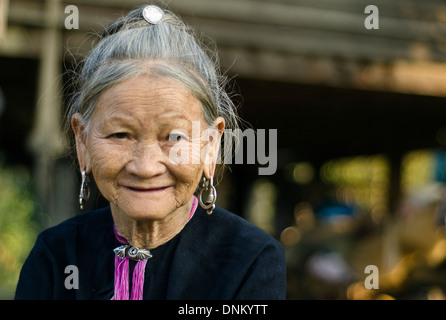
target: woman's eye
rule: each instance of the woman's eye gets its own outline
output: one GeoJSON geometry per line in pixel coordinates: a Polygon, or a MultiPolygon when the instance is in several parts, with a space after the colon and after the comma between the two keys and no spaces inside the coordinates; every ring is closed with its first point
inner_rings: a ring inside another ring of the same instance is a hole
{"type": "Polygon", "coordinates": [[[127,134],[122,132],[117,132],[119,133],[115,133],[110,136],[117,139],[125,139],[129,136],[127,134]]]}
{"type": "Polygon", "coordinates": [[[183,139],[184,139],[183,135],[175,133],[170,133],[172,134],[169,134],[168,140],[170,141],[177,142],[183,139]]]}

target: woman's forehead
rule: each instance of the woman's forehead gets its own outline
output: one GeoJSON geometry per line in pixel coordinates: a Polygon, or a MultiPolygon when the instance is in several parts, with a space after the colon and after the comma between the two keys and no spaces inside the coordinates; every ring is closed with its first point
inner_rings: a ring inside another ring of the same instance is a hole
{"type": "Polygon", "coordinates": [[[178,117],[194,119],[202,115],[201,105],[200,101],[196,98],[190,90],[178,83],[160,78],[153,78],[143,75],[138,77],[125,80],[103,92],[100,96],[96,108],[99,114],[116,115],[130,115],[135,116],[139,114],[157,114],[161,117],[178,117]]]}

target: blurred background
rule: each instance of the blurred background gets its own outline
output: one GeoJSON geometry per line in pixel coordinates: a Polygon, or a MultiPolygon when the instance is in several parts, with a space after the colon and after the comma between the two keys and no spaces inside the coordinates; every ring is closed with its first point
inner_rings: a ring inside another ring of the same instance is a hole
{"type": "MultiPolygon", "coordinates": [[[[446,4],[439,0],[373,0],[380,18],[371,22],[380,29],[366,29],[364,22],[372,13],[364,13],[368,0],[170,0],[162,2],[196,29],[216,42],[223,71],[233,80],[228,88],[234,95],[241,117],[257,129],[277,129],[277,172],[269,176],[258,176],[259,163],[230,166],[218,188],[220,205],[248,219],[281,241],[286,249],[288,272],[287,299],[444,299],[446,292],[446,188],[446,4]],[[379,267],[378,289],[366,289],[368,264],[379,267]]],[[[62,125],[71,81],[69,72],[91,49],[96,39],[95,34],[109,22],[146,2],[131,0],[0,0],[0,298],[9,299],[13,297],[20,269],[39,232],[78,213],[79,174],[74,160],[69,156],[62,125]],[[70,4],[78,8],[78,25],[65,10],[70,4]]],[[[96,191],[87,210],[106,205],[96,191]]]]}

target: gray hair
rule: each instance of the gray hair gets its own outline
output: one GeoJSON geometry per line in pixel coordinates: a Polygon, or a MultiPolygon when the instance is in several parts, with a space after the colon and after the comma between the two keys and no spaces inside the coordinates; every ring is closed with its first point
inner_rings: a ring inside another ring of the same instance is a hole
{"type": "MultiPolygon", "coordinates": [[[[94,110],[100,94],[112,86],[127,79],[149,72],[150,76],[171,79],[180,83],[190,90],[201,101],[203,116],[210,126],[218,116],[224,117],[225,121],[225,132],[234,132],[238,127],[238,118],[235,112],[235,107],[229,96],[224,89],[227,83],[226,78],[220,73],[216,51],[202,45],[192,30],[176,16],[172,13],[166,10],[163,22],[152,26],[141,17],[144,6],[132,11],[126,16],[112,23],[104,29],[97,44],[89,54],[84,62],[78,78],[77,87],[70,104],[66,119],[68,128],[72,116],[76,113],[82,114],[83,121],[87,124],[94,110]],[[147,69],[148,61],[150,62],[148,71],[147,69]]],[[[224,139],[233,139],[225,135],[224,139]]],[[[224,153],[233,151],[225,150],[224,153]]]]}

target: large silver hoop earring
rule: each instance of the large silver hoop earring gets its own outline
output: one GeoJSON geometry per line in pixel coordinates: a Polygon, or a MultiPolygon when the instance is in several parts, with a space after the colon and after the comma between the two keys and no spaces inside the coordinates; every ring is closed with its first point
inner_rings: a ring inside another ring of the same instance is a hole
{"type": "Polygon", "coordinates": [[[208,215],[212,214],[212,213],[215,208],[215,204],[217,197],[217,193],[216,189],[213,184],[213,177],[211,177],[208,181],[204,176],[201,183],[201,188],[198,199],[199,203],[202,208],[207,210],[208,215]],[[206,200],[207,201],[203,202],[203,193],[206,192],[207,196],[206,200]]]}
{"type": "Polygon", "coordinates": [[[89,178],[84,169],[81,174],[82,174],[82,179],[80,191],[79,196],[79,201],[80,209],[83,210],[84,208],[85,203],[89,200],[90,195],[89,178]]]}

